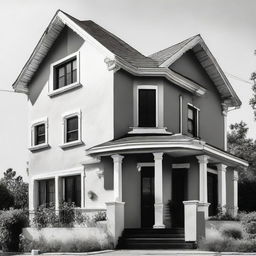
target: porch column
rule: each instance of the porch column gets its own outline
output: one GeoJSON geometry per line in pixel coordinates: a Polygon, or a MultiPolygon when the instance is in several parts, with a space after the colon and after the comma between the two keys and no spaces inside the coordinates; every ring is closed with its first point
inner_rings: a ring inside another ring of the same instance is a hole
{"type": "Polygon", "coordinates": [[[55,176],[55,210],[58,215],[59,211],[58,213],[59,210],[59,179],[60,181],[59,176],[55,176]]]}
{"type": "Polygon", "coordinates": [[[207,177],[207,170],[208,156],[204,155],[200,155],[202,156],[196,156],[198,160],[199,164],[199,205],[199,210],[204,212],[205,218],[206,219],[208,219],[208,210],[209,206],[208,199],[207,177]]]}
{"type": "Polygon", "coordinates": [[[123,156],[119,155],[113,155],[110,157],[112,157],[114,164],[114,201],[117,202],[122,202],[122,164],[123,156]]]}
{"type": "Polygon", "coordinates": [[[222,112],[224,120],[224,149],[226,152],[227,148],[227,118],[228,108],[227,104],[223,103],[221,104],[222,106],[222,112]]]}
{"type": "Polygon", "coordinates": [[[237,216],[238,210],[238,182],[239,176],[238,178],[238,173],[237,171],[233,171],[234,175],[233,173],[234,176],[233,176],[234,196],[234,207],[233,216],[237,216]]]}
{"type": "Polygon", "coordinates": [[[159,153],[153,153],[154,157],[155,164],[154,165],[155,181],[154,185],[155,193],[155,205],[154,203],[155,211],[155,221],[154,228],[165,228],[165,226],[163,223],[163,218],[164,214],[163,209],[163,174],[162,165],[163,153],[161,152],[159,153]]]}
{"type": "Polygon", "coordinates": [[[81,208],[85,208],[85,170],[83,170],[81,174],[81,208]]]}
{"type": "Polygon", "coordinates": [[[228,167],[222,164],[218,164],[217,166],[218,176],[218,201],[219,207],[221,207],[223,213],[227,212],[226,211],[226,167],[228,167]]]}

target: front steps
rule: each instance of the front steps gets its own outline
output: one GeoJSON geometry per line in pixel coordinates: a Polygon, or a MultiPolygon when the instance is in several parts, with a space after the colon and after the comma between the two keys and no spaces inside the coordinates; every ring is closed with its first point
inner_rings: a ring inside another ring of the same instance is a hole
{"type": "Polygon", "coordinates": [[[125,229],[122,235],[119,239],[117,248],[122,249],[192,249],[196,248],[196,244],[192,242],[185,242],[184,235],[184,228],[173,228],[171,229],[125,229]]]}

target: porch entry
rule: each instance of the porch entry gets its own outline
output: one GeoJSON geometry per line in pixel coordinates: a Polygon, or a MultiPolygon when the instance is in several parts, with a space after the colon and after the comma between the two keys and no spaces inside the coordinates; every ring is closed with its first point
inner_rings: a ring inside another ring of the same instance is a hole
{"type": "Polygon", "coordinates": [[[215,174],[208,172],[207,174],[207,178],[208,196],[208,203],[210,203],[209,210],[209,216],[213,216],[217,214],[218,208],[218,179],[217,174],[215,174]]]}
{"type": "Polygon", "coordinates": [[[141,227],[144,228],[152,228],[154,224],[154,201],[155,203],[154,194],[154,168],[153,166],[151,167],[142,167],[141,170],[141,227]]]}
{"type": "Polygon", "coordinates": [[[184,227],[184,206],[183,201],[187,201],[187,169],[173,169],[172,172],[172,192],[171,211],[172,227],[184,227]]]}

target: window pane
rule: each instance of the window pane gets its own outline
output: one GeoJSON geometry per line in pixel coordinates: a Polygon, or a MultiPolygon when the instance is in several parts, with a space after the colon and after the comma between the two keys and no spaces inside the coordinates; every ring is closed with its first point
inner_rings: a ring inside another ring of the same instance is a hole
{"type": "Polygon", "coordinates": [[[77,63],[76,58],[74,61],[73,59],[73,64],[72,69],[75,70],[77,69],[77,63]]]}
{"type": "Polygon", "coordinates": [[[72,62],[66,64],[66,71],[67,75],[69,73],[71,73],[71,63],[72,62]]]}
{"type": "Polygon", "coordinates": [[[73,83],[77,81],[77,70],[73,70],[72,73],[72,74],[73,82],[72,80],[73,83]]]}
{"type": "Polygon", "coordinates": [[[47,194],[48,202],[47,202],[48,204],[56,202],[55,201],[55,183],[54,179],[50,179],[52,180],[48,180],[48,185],[47,194]]]}
{"type": "Polygon", "coordinates": [[[67,73],[66,81],[66,85],[68,85],[72,83],[71,75],[73,75],[71,73],[67,73]]]}
{"type": "Polygon", "coordinates": [[[73,202],[73,188],[74,184],[73,183],[73,178],[71,177],[66,177],[65,180],[65,201],[71,203],[73,202]]]}
{"type": "Polygon", "coordinates": [[[193,123],[191,120],[188,120],[188,132],[192,134],[194,134],[194,130],[193,123]]]}
{"type": "Polygon", "coordinates": [[[139,126],[142,127],[155,127],[156,125],[156,90],[152,89],[139,89],[139,112],[138,110],[139,118],[139,126]]]}
{"type": "Polygon", "coordinates": [[[60,77],[58,81],[58,85],[57,88],[60,88],[65,86],[65,77],[60,77]]]}
{"type": "Polygon", "coordinates": [[[58,76],[59,78],[64,76],[65,74],[65,65],[64,67],[60,67],[58,70],[58,76]]]}
{"type": "Polygon", "coordinates": [[[73,116],[75,117],[68,118],[67,121],[67,131],[73,131],[78,129],[78,116],[73,116]]]}
{"type": "Polygon", "coordinates": [[[81,177],[82,176],[79,175],[75,176],[65,177],[65,201],[70,203],[74,202],[76,206],[80,207],[81,205],[81,177]]]}
{"type": "Polygon", "coordinates": [[[47,204],[46,203],[46,182],[42,180],[43,181],[38,181],[39,187],[38,185],[39,191],[39,205],[47,204]]]}
{"type": "Polygon", "coordinates": [[[76,206],[80,207],[81,205],[81,176],[79,175],[74,178],[76,179],[75,186],[75,202],[76,206]]]}
{"type": "Polygon", "coordinates": [[[78,140],[78,131],[73,131],[75,132],[68,132],[67,135],[67,142],[70,142],[78,140]]]}
{"type": "Polygon", "coordinates": [[[194,114],[192,109],[190,108],[188,108],[188,118],[190,119],[194,119],[194,114]]]}
{"type": "Polygon", "coordinates": [[[39,145],[40,144],[45,143],[45,124],[43,124],[35,126],[35,145],[39,145]]]}

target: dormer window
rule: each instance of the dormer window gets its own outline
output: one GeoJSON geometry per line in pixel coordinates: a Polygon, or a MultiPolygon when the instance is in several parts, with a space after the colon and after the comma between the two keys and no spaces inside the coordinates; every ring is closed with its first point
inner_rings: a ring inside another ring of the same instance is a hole
{"type": "Polygon", "coordinates": [[[190,135],[194,137],[198,137],[199,135],[198,129],[199,109],[195,107],[190,104],[188,106],[188,113],[187,126],[187,130],[189,134],[190,135]]]}
{"type": "Polygon", "coordinates": [[[80,61],[79,52],[76,52],[76,53],[69,55],[66,57],[52,64],[51,63],[49,82],[49,96],[52,97],[63,93],[74,89],[81,86],[80,81],[80,61]]]}
{"type": "Polygon", "coordinates": [[[139,86],[137,91],[138,95],[138,103],[137,107],[138,111],[137,115],[138,119],[138,127],[157,127],[157,108],[157,87],[155,86],[139,86]]]}

